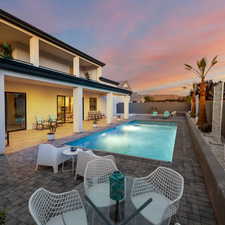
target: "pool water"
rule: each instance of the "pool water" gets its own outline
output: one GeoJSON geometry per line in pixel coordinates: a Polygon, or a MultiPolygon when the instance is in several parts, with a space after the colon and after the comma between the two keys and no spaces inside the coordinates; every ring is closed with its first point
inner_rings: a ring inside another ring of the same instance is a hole
{"type": "Polygon", "coordinates": [[[177,126],[176,123],[170,122],[156,122],[136,121],[132,121],[107,130],[95,133],[89,136],[67,143],[68,145],[77,146],[83,147],[91,149],[123,154],[140,157],[148,158],[165,161],[172,161],[174,148],[176,137],[177,126]]]}

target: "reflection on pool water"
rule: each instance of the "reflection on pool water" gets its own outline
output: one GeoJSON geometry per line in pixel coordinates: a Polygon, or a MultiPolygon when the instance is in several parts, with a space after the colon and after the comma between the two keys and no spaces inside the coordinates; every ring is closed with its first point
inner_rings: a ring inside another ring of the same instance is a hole
{"type": "Polygon", "coordinates": [[[107,130],[95,133],[91,135],[68,143],[67,144],[74,146],[78,146],[96,150],[100,150],[117,153],[140,157],[148,158],[165,161],[172,161],[175,142],[176,136],[177,127],[176,123],[172,122],[157,122],[137,121],[133,121],[128,123],[120,125],[114,128],[111,128],[107,130]]]}

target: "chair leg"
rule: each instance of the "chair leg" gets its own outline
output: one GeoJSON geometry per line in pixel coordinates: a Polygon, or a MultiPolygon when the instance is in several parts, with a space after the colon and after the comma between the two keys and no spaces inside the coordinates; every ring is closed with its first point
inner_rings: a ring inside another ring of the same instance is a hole
{"type": "Polygon", "coordinates": [[[77,179],[77,173],[75,172],[74,180],[76,181],[77,179]]]}
{"type": "Polygon", "coordinates": [[[53,171],[54,173],[58,173],[58,165],[54,166],[53,167],[53,171]]]}

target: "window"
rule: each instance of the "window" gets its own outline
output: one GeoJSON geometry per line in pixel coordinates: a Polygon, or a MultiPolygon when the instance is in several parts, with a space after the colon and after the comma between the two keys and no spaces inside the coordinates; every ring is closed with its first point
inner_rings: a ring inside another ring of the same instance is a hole
{"type": "Polygon", "coordinates": [[[89,103],[89,110],[92,111],[97,111],[97,98],[90,98],[89,101],[90,105],[89,103]]]}

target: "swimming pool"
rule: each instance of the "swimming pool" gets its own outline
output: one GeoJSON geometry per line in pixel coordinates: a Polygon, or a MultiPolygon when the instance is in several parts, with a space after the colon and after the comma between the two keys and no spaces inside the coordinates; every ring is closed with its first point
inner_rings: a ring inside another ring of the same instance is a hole
{"type": "Polygon", "coordinates": [[[99,132],[93,134],[71,142],[67,143],[69,145],[82,147],[97,150],[101,150],[109,152],[124,154],[134,156],[159,160],[166,161],[172,161],[174,148],[176,137],[177,125],[173,122],[162,122],[132,121],[113,128],[99,132]]]}

